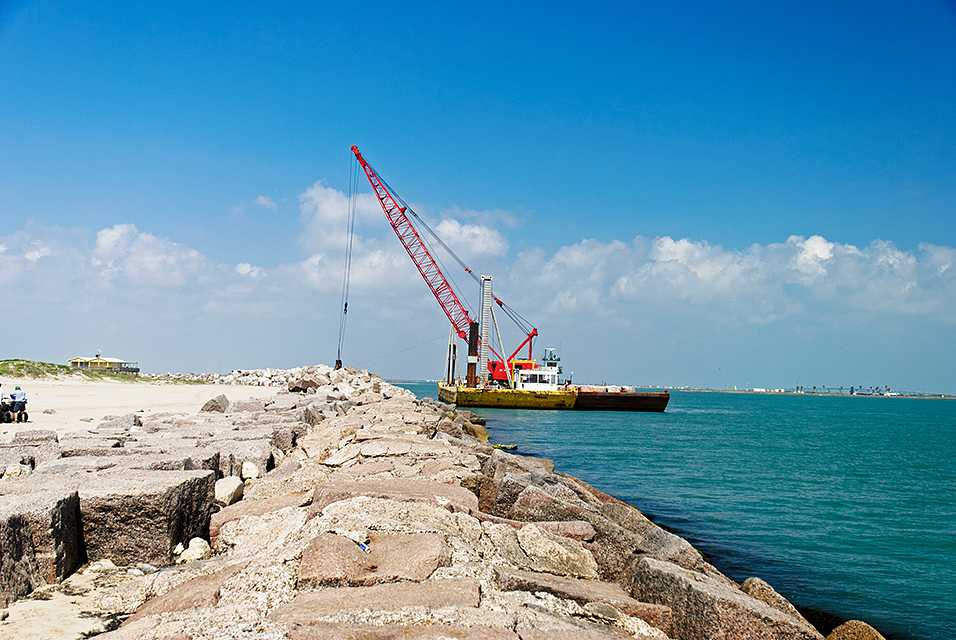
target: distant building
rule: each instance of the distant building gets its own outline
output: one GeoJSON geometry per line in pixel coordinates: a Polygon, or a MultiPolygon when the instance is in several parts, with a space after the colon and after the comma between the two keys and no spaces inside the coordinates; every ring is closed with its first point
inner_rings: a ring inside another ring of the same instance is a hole
{"type": "Polygon", "coordinates": [[[137,374],[139,371],[138,363],[125,361],[115,358],[103,357],[98,353],[93,357],[76,357],[69,360],[69,365],[73,368],[95,371],[107,371],[112,372],[137,374]]]}

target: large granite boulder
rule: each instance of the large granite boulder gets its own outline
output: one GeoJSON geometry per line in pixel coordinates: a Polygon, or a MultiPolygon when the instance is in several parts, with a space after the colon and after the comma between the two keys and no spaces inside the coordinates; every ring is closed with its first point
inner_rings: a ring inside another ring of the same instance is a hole
{"type": "Polygon", "coordinates": [[[398,611],[410,607],[426,607],[436,609],[442,607],[477,607],[480,599],[478,582],[468,578],[459,578],[406,583],[389,583],[363,587],[348,587],[302,592],[291,603],[280,606],[267,617],[273,621],[308,625],[319,619],[356,610],[383,611],[398,611]]]}
{"type": "Polygon", "coordinates": [[[803,621],[808,626],[812,626],[787,599],[782,596],[770,585],[760,578],[752,577],[744,581],[740,587],[743,592],[793,617],[803,621]]]}
{"type": "Polygon", "coordinates": [[[316,516],[331,503],[359,496],[393,499],[397,501],[423,502],[441,506],[453,511],[460,511],[466,513],[477,511],[478,500],[474,493],[456,484],[449,484],[420,479],[404,478],[395,478],[384,480],[374,479],[353,481],[337,480],[316,486],[309,517],[316,516]]]}
{"type": "Polygon", "coordinates": [[[86,561],[80,523],[79,499],[76,490],[62,490],[0,495],[0,601],[4,606],[45,583],[50,584],[61,582],[86,561]]]}
{"type": "Polygon", "coordinates": [[[502,591],[526,591],[536,593],[548,593],[557,597],[575,601],[583,606],[595,603],[602,603],[612,606],[623,614],[640,618],[666,633],[670,633],[672,622],[672,613],[669,607],[663,605],[641,602],[627,595],[619,585],[615,584],[560,575],[529,571],[501,566],[495,568],[497,585],[502,591]]]}
{"type": "Polygon", "coordinates": [[[207,401],[200,409],[201,412],[212,412],[225,413],[228,409],[230,404],[228,398],[223,394],[221,394],[207,401]]]}
{"type": "Polygon", "coordinates": [[[319,586],[365,586],[393,582],[420,582],[426,579],[440,566],[448,566],[451,561],[451,550],[443,536],[433,533],[400,534],[372,533],[362,549],[357,542],[328,532],[313,539],[303,552],[298,571],[297,588],[301,590],[319,586]]]}
{"type": "Polygon", "coordinates": [[[159,567],[173,564],[173,549],[180,543],[187,544],[191,538],[208,536],[210,518],[214,499],[215,472],[211,471],[164,471],[126,470],[119,473],[104,473],[88,480],[80,488],[80,504],[87,555],[92,560],[108,558],[121,565],[145,562],[159,567]]]}
{"type": "Polygon", "coordinates": [[[715,638],[733,638],[737,640],[822,640],[823,636],[805,622],[750,596],[729,584],[671,563],[644,556],[631,564],[620,581],[625,590],[636,600],[669,606],[673,612],[673,637],[682,640],[711,640],[715,638]]]}
{"type": "Polygon", "coordinates": [[[227,523],[248,516],[258,516],[291,507],[299,507],[307,505],[311,502],[312,491],[303,490],[295,492],[255,499],[246,498],[224,508],[212,515],[209,521],[208,534],[211,544],[215,546],[220,530],[227,523]]]}
{"type": "Polygon", "coordinates": [[[627,566],[632,553],[647,554],[721,579],[719,572],[704,561],[701,555],[687,541],[656,526],[636,509],[608,496],[606,501],[586,490],[587,485],[581,482],[573,483],[565,475],[540,473],[506,474],[499,483],[493,513],[510,519],[534,522],[543,521],[587,521],[596,532],[594,539],[587,545],[598,563],[602,578],[614,582],[627,566]]]}
{"type": "Polygon", "coordinates": [[[12,602],[30,593],[43,582],[37,565],[29,523],[26,517],[16,510],[18,496],[0,496],[0,607],[5,607],[12,602]]]}
{"type": "Polygon", "coordinates": [[[835,629],[827,636],[826,640],[885,640],[885,638],[875,629],[864,622],[857,620],[850,620],[835,629]]]}

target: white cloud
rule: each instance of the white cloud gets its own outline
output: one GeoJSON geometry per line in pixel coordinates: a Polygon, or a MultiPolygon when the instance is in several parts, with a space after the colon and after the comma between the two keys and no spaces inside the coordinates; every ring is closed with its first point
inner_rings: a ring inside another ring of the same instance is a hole
{"type": "MultiPolygon", "coordinates": [[[[647,349],[663,343],[673,354],[694,340],[698,349],[719,349],[725,342],[745,351],[757,348],[738,335],[764,335],[764,345],[789,345],[792,340],[821,341],[845,328],[872,336],[893,328],[956,326],[956,248],[925,243],[909,252],[881,239],[861,248],[816,236],[793,236],[779,242],[730,251],[704,240],[639,237],[630,242],[585,239],[552,252],[532,247],[510,258],[508,238],[489,215],[484,221],[466,211],[450,210],[434,227],[478,272],[495,274],[495,293],[548,336],[583,345],[582,361],[607,340],[619,345],[617,356],[647,349]]],[[[120,223],[94,232],[30,227],[0,240],[0,284],[31,291],[26,308],[0,311],[4,326],[19,331],[31,344],[45,344],[51,335],[63,342],[112,331],[159,353],[183,348],[177,340],[195,339],[194,351],[231,341],[227,348],[248,355],[250,349],[270,348],[301,365],[330,359],[320,346],[335,340],[343,278],[348,198],[318,182],[300,194],[301,247],[305,254],[267,268],[255,264],[262,256],[238,255],[224,265],[187,244],[140,231],[134,224],[120,223]]],[[[446,332],[448,322],[370,193],[358,199],[350,287],[351,330],[360,335],[363,350],[384,352],[446,332]]],[[[478,286],[458,277],[474,303],[478,286]]],[[[502,316],[498,318],[506,343],[512,344],[502,316]]],[[[816,355],[823,362],[832,355],[825,349],[816,355]]]]}
{"type": "Polygon", "coordinates": [[[444,218],[461,219],[476,219],[480,225],[489,226],[503,225],[509,228],[515,228],[519,226],[519,223],[513,212],[501,209],[478,211],[471,209],[463,209],[457,206],[454,206],[440,213],[440,217],[444,218]]]}
{"type": "Polygon", "coordinates": [[[438,225],[435,231],[440,238],[455,250],[462,258],[484,254],[502,256],[506,254],[508,249],[508,241],[496,230],[486,226],[469,224],[463,224],[453,219],[445,218],[438,225]]]}
{"type": "MultiPolygon", "coordinates": [[[[300,239],[300,243],[309,253],[331,250],[345,251],[349,208],[349,199],[347,195],[335,189],[326,187],[318,181],[299,195],[300,208],[300,219],[305,227],[300,239]]],[[[388,224],[376,197],[369,192],[355,196],[355,226],[372,225],[373,228],[388,229],[388,224]]],[[[361,237],[357,236],[352,245],[361,245],[361,237]]]]}
{"type": "Polygon", "coordinates": [[[826,263],[833,257],[834,244],[816,235],[806,239],[799,236],[792,236],[787,240],[787,244],[796,247],[798,251],[791,261],[792,267],[796,270],[812,278],[826,275],[826,263]]]}
{"type": "Polygon", "coordinates": [[[587,240],[560,249],[550,258],[537,249],[521,253],[508,278],[509,286],[526,293],[550,313],[570,315],[586,309],[589,313],[608,316],[653,315],[655,310],[709,316],[723,322],[732,320],[761,324],[801,314],[821,312],[851,316],[859,309],[897,314],[938,313],[950,318],[956,308],[956,296],[950,295],[956,282],[951,265],[956,264],[956,250],[923,245],[918,254],[901,251],[891,243],[876,241],[862,250],[814,236],[808,239],[792,237],[784,244],[756,245],[745,251],[727,251],[706,242],[665,237],[648,240],[639,237],[632,245],[587,240]]]}
{"type": "Polygon", "coordinates": [[[122,256],[127,252],[137,233],[136,227],[131,224],[117,224],[110,228],[103,229],[97,232],[97,239],[91,260],[93,266],[110,266],[114,260],[122,256]]]}
{"type": "Polygon", "coordinates": [[[188,281],[205,277],[211,265],[199,252],[186,246],[138,230],[133,224],[120,224],[98,231],[96,245],[90,259],[91,264],[98,269],[100,277],[107,282],[122,280],[139,287],[148,286],[174,287],[183,285],[188,281]]]}
{"type": "Polygon", "coordinates": [[[248,263],[240,263],[235,266],[234,270],[237,274],[255,279],[265,275],[265,272],[260,267],[252,265],[248,263]]]}
{"type": "Polygon", "coordinates": [[[277,211],[278,206],[271,198],[267,196],[259,195],[255,201],[256,206],[257,205],[273,211],[277,211]]]}
{"type": "Polygon", "coordinates": [[[32,263],[34,263],[41,258],[51,255],[51,250],[49,247],[35,241],[33,249],[25,253],[25,258],[32,263]]]}

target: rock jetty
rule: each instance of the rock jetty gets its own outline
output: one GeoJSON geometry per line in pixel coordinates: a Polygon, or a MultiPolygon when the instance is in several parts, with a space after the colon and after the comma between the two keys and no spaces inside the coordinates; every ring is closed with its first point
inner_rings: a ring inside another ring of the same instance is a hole
{"type": "MultiPolygon", "coordinates": [[[[266,376],[278,392],[269,400],[232,400],[212,386],[209,400],[196,415],[121,415],[62,437],[46,431],[21,432],[0,446],[0,607],[68,598],[92,627],[82,634],[104,639],[195,640],[210,638],[470,639],[625,638],[822,640],[822,636],[769,584],[755,578],[739,585],[716,570],[685,540],[658,527],[636,509],[557,469],[550,460],[511,454],[489,445],[482,418],[393,386],[366,371],[310,367],[266,376]]],[[[880,637],[873,629],[856,622],[839,637],[880,637]]]]}

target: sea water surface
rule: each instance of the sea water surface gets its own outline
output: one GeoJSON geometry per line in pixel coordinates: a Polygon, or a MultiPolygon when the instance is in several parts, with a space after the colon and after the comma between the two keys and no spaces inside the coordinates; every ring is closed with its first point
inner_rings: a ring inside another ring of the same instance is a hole
{"type": "MultiPolygon", "coordinates": [[[[557,470],[569,473],[640,509],[653,520],[689,540],[720,570],[738,582],[755,575],[765,580],[796,605],[868,622],[890,639],[952,640],[956,634],[956,400],[676,391],[665,413],[632,413],[474,409],[487,419],[492,441],[519,445],[517,453],[553,459],[557,470]]],[[[438,395],[433,384],[402,384],[421,397],[438,395]]]]}

